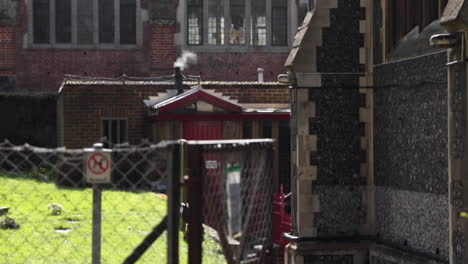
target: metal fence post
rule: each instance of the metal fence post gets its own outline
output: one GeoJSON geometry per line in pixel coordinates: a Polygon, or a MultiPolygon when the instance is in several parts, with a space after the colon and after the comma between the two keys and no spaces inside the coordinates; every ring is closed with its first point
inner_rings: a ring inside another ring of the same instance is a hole
{"type": "Polygon", "coordinates": [[[168,221],[167,225],[168,237],[168,263],[173,264],[179,264],[179,231],[180,209],[180,200],[181,166],[182,166],[181,159],[181,149],[183,148],[183,144],[179,144],[174,147],[173,154],[173,165],[172,174],[169,178],[168,185],[168,221]]]}
{"type": "Polygon", "coordinates": [[[100,186],[97,184],[93,184],[93,214],[92,221],[93,225],[92,230],[92,264],[100,264],[101,256],[101,212],[102,194],[100,186]]]}
{"type": "Polygon", "coordinates": [[[188,155],[189,177],[188,183],[189,185],[188,192],[189,212],[188,235],[189,251],[188,264],[202,264],[202,252],[203,230],[202,224],[203,212],[203,174],[202,167],[203,161],[201,147],[196,145],[188,145],[188,155]]]}

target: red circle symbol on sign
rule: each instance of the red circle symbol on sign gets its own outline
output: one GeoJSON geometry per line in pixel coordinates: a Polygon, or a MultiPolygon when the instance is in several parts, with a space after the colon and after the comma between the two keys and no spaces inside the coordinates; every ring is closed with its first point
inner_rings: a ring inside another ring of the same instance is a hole
{"type": "Polygon", "coordinates": [[[109,168],[109,166],[110,162],[106,156],[101,153],[93,153],[89,158],[87,164],[88,169],[94,174],[99,175],[105,173],[109,168]]]}

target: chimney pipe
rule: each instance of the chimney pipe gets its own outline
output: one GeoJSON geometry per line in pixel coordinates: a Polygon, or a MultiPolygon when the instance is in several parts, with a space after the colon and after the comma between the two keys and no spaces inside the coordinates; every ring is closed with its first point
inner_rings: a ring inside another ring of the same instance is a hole
{"type": "Polygon", "coordinates": [[[174,78],[175,86],[177,90],[177,95],[182,94],[183,92],[183,78],[180,67],[175,67],[174,70],[174,78]]]}
{"type": "Polygon", "coordinates": [[[258,68],[257,70],[258,78],[258,82],[263,83],[264,81],[264,69],[262,68],[258,68]]]}

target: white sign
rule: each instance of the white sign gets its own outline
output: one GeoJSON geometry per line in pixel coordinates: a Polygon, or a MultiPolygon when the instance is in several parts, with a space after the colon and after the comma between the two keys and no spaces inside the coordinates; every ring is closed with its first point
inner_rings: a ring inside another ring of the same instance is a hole
{"type": "Polygon", "coordinates": [[[111,152],[90,152],[86,154],[86,159],[85,164],[86,168],[85,173],[86,171],[86,181],[89,183],[111,183],[111,152]]]}
{"type": "Polygon", "coordinates": [[[217,160],[207,160],[206,159],[205,164],[206,169],[216,169],[218,168],[218,164],[217,160]]]}

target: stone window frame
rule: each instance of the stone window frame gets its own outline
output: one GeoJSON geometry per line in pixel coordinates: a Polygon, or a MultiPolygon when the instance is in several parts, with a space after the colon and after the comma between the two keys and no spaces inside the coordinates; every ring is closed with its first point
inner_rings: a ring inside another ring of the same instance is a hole
{"type": "Polygon", "coordinates": [[[129,126],[128,118],[124,117],[102,117],[100,120],[100,134],[101,138],[106,137],[107,142],[111,144],[120,144],[125,143],[129,141],[129,132],[128,134],[129,128],[128,124],[129,126]],[[112,129],[109,130],[110,134],[105,136],[104,131],[104,122],[109,122],[110,124],[110,129],[112,126],[112,121],[117,121],[117,123],[118,141],[122,141],[116,143],[112,142],[112,129]],[[124,120],[125,126],[125,135],[123,140],[120,140],[120,122],[124,120]]]}
{"type": "MultiPolygon", "coordinates": [[[[261,46],[251,45],[251,34],[250,30],[251,20],[250,14],[251,8],[251,2],[256,0],[245,0],[245,20],[246,27],[245,44],[241,45],[230,45],[226,39],[224,45],[210,45],[206,43],[208,31],[206,30],[208,26],[208,0],[203,0],[203,15],[202,38],[203,44],[199,45],[188,45],[188,28],[187,21],[188,17],[187,6],[187,0],[180,0],[179,5],[178,16],[180,28],[179,44],[183,49],[187,49],[196,52],[256,52],[260,50],[267,52],[276,52],[280,53],[289,52],[292,46],[294,34],[298,24],[297,17],[298,13],[296,1],[287,0],[287,30],[286,34],[287,38],[287,46],[271,46],[271,26],[272,0],[266,0],[267,32],[267,42],[265,46],[261,46]]],[[[221,0],[226,1],[224,5],[224,11],[225,17],[229,17],[230,11],[229,0],[221,0]]],[[[227,26],[225,26],[224,36],[229,36],[229,31],[227,26]]]]}
{"type": "Polygon", "coordinates": [[[78,32],[77,23],[78,19],[77,15],[78,9],[78,0],[71,0],[71,26],[72,30],[71,43],[56,43],[55,28],[55,2],[60,0],[50,0],[49,11],[51,15],[49,17],[49,44],[42,44],[34,43],[33,10],[33,0],[27,0],[28,33],[27,44],[29,48],[47,48],[70,49],[134,49],[142,46],[143,38],[143,22],[142,15],[141,0],[136,0],[136,44],[120,44],[120,0],[114,0],[114,43],[99,43],[99,16],[98,11],[99,0],[93,0],[93,44],[78,44],[78,32]]]}

